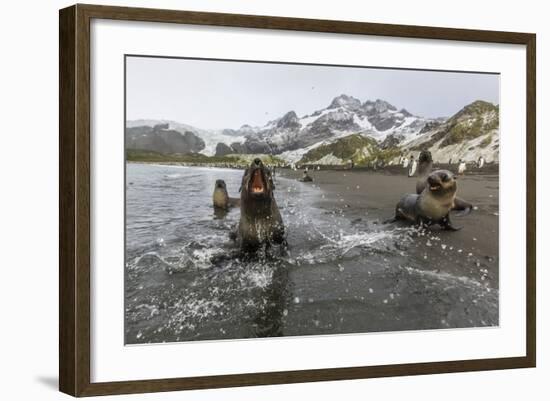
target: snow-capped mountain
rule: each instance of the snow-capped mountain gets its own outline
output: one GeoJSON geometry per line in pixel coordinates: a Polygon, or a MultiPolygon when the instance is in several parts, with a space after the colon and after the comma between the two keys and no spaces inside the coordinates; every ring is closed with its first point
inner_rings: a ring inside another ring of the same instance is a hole
{"type": "MultiPolygon", "coordinates": [[[[467,106],[449,119],[431,119],[413,115],[405,109],[398,110],[395,106],[381,99],[362,101],[354,97],[343,94],[334,98],[327,107],[300,117],[293,110],[261,127],[245,125],[238,129],[204,130],[174,121],[136,120],[127,122],[127,139],[131,132],[146,126],[152,127],[161,123],[167,125],[169,130],[178,131],[189,138],[191,133],[201,139],[205,146],[201,149],[195,148],[189,152],[199,152],[208,156],[224,156],[230,154],[267,154],[276,155],[291,162],[306,161],[313,162],[311,155],[318,155],[320,164],[329,160],[334,161],[341,158],[329,154],[330,144],[361,144],[360,137],[368,139],[365,143],[369,148],[369,157],[397,158],[400,153],[415,152],[422,148],[430,148],[436,159],[458,154],[473,153],[471,148],[480,148],[488,161],[498,159],[498,130],[498,107],[486,102],[477,101],[467,106]],[[354,135],[350,140],[342,139],[354,135]]],[[[363,155],[361,161],[368,157],[363,155]]]]}
{"type": "MultiPolygon", "coordinates": [[[[198,151],[208,156],[215,155],[218,143],[225,143],[229,144],[234,143],[243,143],[246,139],[244,134],[247,130],[245,126],[243,131],[237,131],[229,129],[219,130],[210,130],[198,128],[193,126],[170,120],[151,120],[141,119],[139,120],[131,120],[127,121],[126,126],[127,135],[130,128],[142,127],[144,126],[153,127],[160,124],[168,124],[169,128],[183,134],[187,132],[190,132],[201,138],[204,143],[204,147],[198,151]]],[[[145,150],[155,150],[146,148],[145,148],[145,150]]]]}
{"type": "Polygon", "coordinates": [[[167,123],[160,123],[152,126],[140,125],[126,128],[126,149],[137,149],[148,150],[163,153],[197,153],[201,151],[205,148],[205,143],[201,138],[191,131],[187,130],[177,130],[173,128],[167,123]]]}
{"type": "Polygon", "coordinates": [[[424,125],[432,120],[414,116],[406,110],[398,110],[392,105],[382,100],[362,102],[358,99],[344,94],[333,99],[328,106],[309,115],[298,117],[294,111],[290,111],[280,118],[272,121],[265,126],[246,136],[246,140],[243,145],[254,153],[266,153],[287,155],[294,154],[297,149],[306,149],[327,140],[332,141],[350,134],[360,134],[382,141],[390,134],[399,134],[405,139],[410,139],[420,132],[424,125]]]}
{"type": "Polygon", "coordinates": [[[499,106],[483,101],[475,101],[462,109],[443,123],[434,125],[420,136],[402,142],[401,147],[403,151],[419,151],[425,149],[430,150],[436,162],[446,163],[450,160],[455,162],[462,159],[468,162],[475,161],[482,155],[487,162],[498,162],[499,156],[499,106]]]}

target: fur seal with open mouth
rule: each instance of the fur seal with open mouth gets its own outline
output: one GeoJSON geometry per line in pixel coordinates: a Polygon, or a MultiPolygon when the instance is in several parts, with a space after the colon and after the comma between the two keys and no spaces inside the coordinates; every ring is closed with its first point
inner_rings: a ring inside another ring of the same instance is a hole
{"type": "Polygon", "coordinates": [[[227,210],[232,207],[236,207],[240,206],[240,198],[235,198],[229,197],[226,184],[224,180],[218,179],[215,183],[215,188],[213,194],[213,205],[215,209],[227,210]]]}
{"type": "Polygon", "coordinates": [[[283,221],[273,193],[274,189],[273,181],[270,173],[259,158],[257,157],[245,171],[242,179],[240,204],[241,214],[237,232],[235,238],[239,244],[242,250],[253,251],[258,249],[263,246],[268,246],[273,243],[286,245],[285,233],[283,221]]]}
{"type": "MultiPolygon", "coordinates": [[[[418,173],[419,178],[416,183],[416,193],[421,194],[424,189],[428,186],[428,176],[432,173],[433,167],[433,161],[432,156],[430,151],[424,150],[419,154],[418,173]]],[[[455,196],[452,210],[457,211],[461,211],[465,214],[469,214],[473,208],[472,204],[456,196],[455,196]]]]}
{"type": "Polygon", "coordinates": [[[398,220],[405,220],[424,225],[429,226],[433,224],[438,224],[445,229],[455,231],[460,229],[453,226],[450,220],[450,212],[454,207],[457,188],[456,180],[454,176],[450,171],[444,170],[438,170],[429,174],[426,180],[427,184],[420,194],[410,194],[406,195],[398,202],[395,212],[395,217],[387,222],[394,222],[398,220]]]}

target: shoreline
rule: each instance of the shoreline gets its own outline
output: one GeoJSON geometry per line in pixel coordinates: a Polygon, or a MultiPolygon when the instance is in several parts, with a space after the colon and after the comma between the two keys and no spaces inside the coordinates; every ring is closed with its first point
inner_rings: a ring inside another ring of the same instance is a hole
{"type": "Polygon", "coordinates": [[[288,254],[270,258],[245,260],[233,257],[212,263],[209,255],[230,253],[234,246],[229,239],[229,232],[240,217],[240,210],[234,210],[221,217],[212,213],[211,189],[217,179],[225,179],[234,194],[240,183],[240,171],[202,167],[181,169],[176,175],[161,166],[147,168],[147,164],[127,170],[137,182],[128,189],[132,195],[134,245],[130,250],[133,263],[125,268],[127,311],[126,339],[134,343],[228,339],[258,337],[389,332],[496,326],[500,325],[499,312],[498,175],[466,175],[458,178],[458,195],[478,206],[469,216],[454,219],[455,225],[464,227],[458,232],[443,231],[437,226],[422,230],[408,223],[383,224],[394,212],[395,204],[403,194],[414,192],[416,178],[380,172],[353,170],[311,171],[313,182],[297,182],[303,172],[286,169],[276,170],[274,195],[282,214],[288,241],[288,254]],[[186,197],[181,190],[194,187],[193,195],[186,197]]]}
{"type": "MultiPolygon", "coordinates": [[[[423,270],[445,273],[476,280],[495,290],[499,289],[499,270],[498,266],[499,254],[499,224],[498,203],[499,189],[498,174],[469,174],[458,177],[458,196],[474,204],[474,209],[469,215],[461,217],[451,217],[454,224],[463,228],[458,232],[443,231],[437,225],[415,235],[407,253],[416,260],[422,261],[423,270]]],[[[396,204],[404,194],[415,192],[416,177],[408,177],[405,173],[398,175],[377,171],[362,171],[353,169],[344,171],[330,170],[311,171],[310,175],[314,180],[311,184],[323,191],[323,196],[311,205],[327,212],[335,212],[353,222],[382,226],[382,222],[393,216],[396,204]]],[[[281,177],[298,180],[303,172],[284,169],[279,171],[281,177]]],[[[392,223],[387,227],[412,227],[407,223],[392,223]]]]}
{"type": "MultiPolygon", "coordinates": [[[[468,173],[458,177],[458,196],[474,204],[474,209],[469,215],[461,217],[451,216],[454,225],[463,228],[456,232],[443,231],[437,226],[431,227],[413,240],[413,244],[409,252],[413,258],[423,261],[423,268],[428,271],[446,272],[455,276],[471,278],[485,283],[494,289],[499,289],[499,271],[498,267],[499,253],[499,178],[498,174],[468,173]]],[[[321,210],[325,213],[336,213],[352,222],[382,227],[382,222],[393,217],[396,204],[403,195],[415,192],[416,177],[408,177],[404,168],[393,165],[399,169],[371,170],[356,168],[345,170],[310,170],[309,174],[315,181],[302,185],[311,185],[321,190],[322,194],[319,199],[312,201],[312,206],[321,210]]],[[[134,164],[197,168],[214,171],[235,170],[243,169],[203,165],[191,166],[176,162],[127,162],[134,164]]],[[[297,181],[302,175],[302,170],[293,170],[289,168],[277,168],[275,176],[297,181]]],[[[390,227],[402,228],[411,227],[409,223],[393,223],[390,227]]]]}
{"type": "MultiPolygon", "coordinates": [[[[392,165],[376,168],[368,166],[356,166],[351,169],[344,165],[311,165],[305,164],[295,171],[302,171],[306,166],[311,173],[322,171],[362,172],[381,173],[395,175],[406,175],[408,170],[400,165],[392,165]],[[321,169],[317,171],[317,166],[321,169]]],[[[248,165],[238,166],[227,166],[228,163],[222,163],[226,165],[221,165],[217,163],[201,163],[173,161],[147,161],[125,160],[127,164],[164,165],[172,166],[193,167],[203,167],[227,169],[243,169],[248,165]]],[[[471,175],[490,175],[494,174],[498,175],[499,171],[499,163],[488,163],[482,168],[470,167],[466,171],[466,176],[471,175]]],[[[458,164],[448,164],[434,163],[434,170],[441,169],[456,171],[458,164]]],[[[276,167],[276,171],[294,171],[290,166],[276,167]]]]}

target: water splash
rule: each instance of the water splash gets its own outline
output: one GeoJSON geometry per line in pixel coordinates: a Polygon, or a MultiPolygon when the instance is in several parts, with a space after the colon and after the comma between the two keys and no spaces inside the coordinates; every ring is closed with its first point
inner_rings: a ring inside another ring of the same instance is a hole
{"type": "MultiPolygon", "coordinates": [[[[179,170],[176,174],[158,166],[158,175],[148,172],[142,177],[132,177],[133,189],[129,196],[128,238],[126,280],[126,322],[125,335],[128,342],[137,343],[282,335],[297,330],[300,335],[312,330],[311,334],[338,329],[347,306],[359,303],[366,322],[372,322],[370,327],[381,328],[388,320],[381,320],[388,309],[405,302],[415,301],[419,311],[426,307],[427,315],[440,307],[426,304],[426,293],[432,296],[453,313],[441,317],[445,324],[458,325],[465,314],[457,305],[464,299],[464,308],[479,301],[488,304],[488,310],[498,310],[498,290],[494,291],[473,279],[423,269],[408,260],[407,245],[433,241],[420,230],[411,227],[401,228],[373,224],[366,218],[350,221],[341,210],[322,209],[314,206],[321,195],[320,189],[278,177],[276,194],[287,232],[290,248],[287,254],[261,255],[255,258],[240,258],[228,233],[238,223],[239,211],[231,211],[219,219],[215,219],[211,205],[204,202],[210,199],[215,178],[224,178],[231,192],[239,186],[242,173],[237,171],[198,169],[179,170]],[[313,295],[300,292],[311,282],[313,295]],[[185,204],[181,196],[181,186],[194,189],[186,191],[185,204]],[[297,279],[300,288],[292,287],[297,279]],[[348,291],[355,294],[348,299],[348,291]]],[[[470,311],[474,323],[483,321],[493,323],[495,317],[476,315],[475,309],[470,311]]]]}

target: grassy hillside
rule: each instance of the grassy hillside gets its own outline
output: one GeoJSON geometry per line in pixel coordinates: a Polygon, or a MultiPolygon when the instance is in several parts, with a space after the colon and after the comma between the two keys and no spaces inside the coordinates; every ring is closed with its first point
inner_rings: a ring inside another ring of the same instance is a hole
{"type": "Polygon", "coordinates": [[[357,165],[368,165],[374,162],[379,161],[386,162],[398,156],[400,151],[396,148],[382,149],[374,139],[357,134],[353,134],[337,140],[333,143],[322,145],[307,152],[298,163],[302,164],[315,163],[323,164],[323,160],[327,160],[327,156],[331,158],[334,164],[344,164],[351,160],[357,165]]]}
{"type": "Polygon", "coordinates": [[[499,127],[499,107],[487,102],[481,101],[476,101],[463,109],[450,119],[448,123],[448,130],[445,134],[445,138],[439,147],[444,147],[473,139],[486,134],[499,127]]]}

